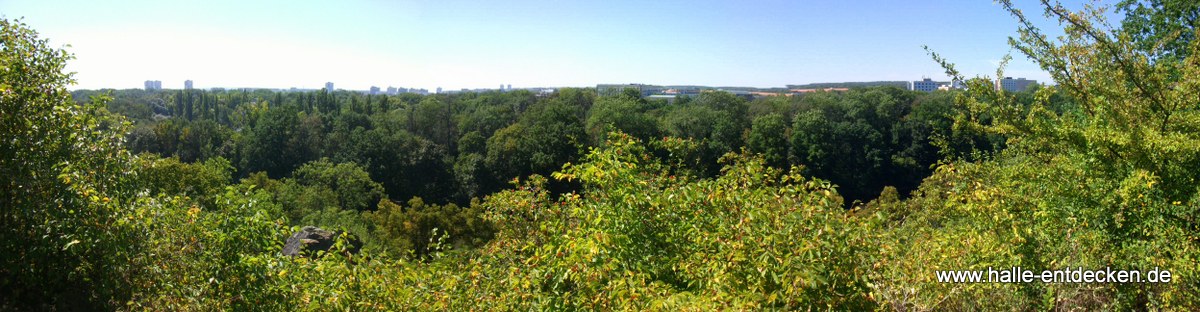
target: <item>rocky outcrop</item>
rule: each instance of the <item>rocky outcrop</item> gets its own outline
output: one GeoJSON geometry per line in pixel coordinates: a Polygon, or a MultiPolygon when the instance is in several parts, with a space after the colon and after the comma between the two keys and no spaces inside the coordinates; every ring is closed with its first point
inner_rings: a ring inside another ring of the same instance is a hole
{"type": "MultiPolygon", "coordinates": [[[[285,256],[297,256],[302,255],[315,256],[318,251],[327,251],[334,245],[337,238],[343,232],[326,230],[313,226],[305,226],[299,231],[292,235],[286,242],[282,252],[285,256]]],[[[352,237],[348,237],[349,248],[346,251],[352,254],[357,253],[361,246],[361,242],[352,237]]]]}

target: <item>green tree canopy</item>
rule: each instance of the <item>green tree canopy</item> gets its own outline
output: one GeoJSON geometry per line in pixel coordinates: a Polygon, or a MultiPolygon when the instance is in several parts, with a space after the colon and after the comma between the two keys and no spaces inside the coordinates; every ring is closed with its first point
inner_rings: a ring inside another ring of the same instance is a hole
{"type": "Polygon", "coordinates": [[[131,291],[123,282],[133,277],[139,269],[128,261],[140,244],[133,226],[124,220],[130,216],[128,207],[137,197],[134,166],[130,154],[121,147],[122,132],[128,125],[104,112],[104,97],[93,98],[88,104],[76,104],[66,88],[75,81],[64,69],[71,56],[65,50],[50,48],[48,42],[20,21],[0,19],[0,143],[0,218],[0,282],[0,299],[6,308],[35,310],[49,307],[110,308],[128,299],[131,291]]]}

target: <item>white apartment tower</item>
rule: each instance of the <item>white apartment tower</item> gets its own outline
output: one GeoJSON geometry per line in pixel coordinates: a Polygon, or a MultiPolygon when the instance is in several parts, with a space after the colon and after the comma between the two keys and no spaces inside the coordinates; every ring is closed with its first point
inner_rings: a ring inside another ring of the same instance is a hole
{"type": "Polygon", "coordinates": [[[914,81],[910,82],[910,90],[926,92],[931,92],[938,89],[938,83],[929,78],[924,78],[919,81],[914,81]]]}
{"type": "Polygon", "coordinates": [[[997,91],[1001,90],[1013,92],[1023,91],[1027,89],[1031,84],[1037,84],[1037,80],[1031,80],[1023,78],[1014,79],[1011,77],[1004,77],[1004,78],[996,80],[995,87],[997,91]]]}

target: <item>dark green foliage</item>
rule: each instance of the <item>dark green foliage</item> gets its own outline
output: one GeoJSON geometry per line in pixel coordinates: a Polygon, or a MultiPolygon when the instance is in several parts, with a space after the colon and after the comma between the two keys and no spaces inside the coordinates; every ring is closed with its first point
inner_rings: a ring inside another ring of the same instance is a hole
{"type": "Polygon", "coordinates": [[[1197,35],[1196,31],[1200,25],[1200,3],[1186,0],[1122,0],[1116,5],[1117,11],[1125,14],[1122,23],[1122,29],[1132,36],[1133,43],[1141,51],[1154,58],[1167,57],[1174,61],[1180,61],[1188,57],[1191,52],[1190,45],[1197,35]]]}
{"type": "Polygon", "coordinates": [[[520,121],[496,132],[488,141],[485,162],[493,171],[496,177],[505,180],[531,174],[548,174],[577,157],[580,148],[586,141],[586,133],[580,116],[582,111],[582,107],[574,106],[562,99],[556,99],[535,104],[523,115],[520,121]]]}
{"type": "Polygon", "coordinates": [[[747,141],[749,151],[762,156],[767,164],[773,167],[779,168],[783,168],[787,167],[787,163],[789,150],[788,139],[789,137],[788,128],[783,116],[775,113],[757,117],[753,122],[747,141]]]}
{"type": "Polygon", "coordinates": [[[471,153],[467,154],[460,154],[453,166],[454,174],[454,180],[458,182],[459,198],[476,198],[482,196],[483,188],[490,185],[500,184],[494,180],[487,170],[484,156],[477,153],[471,153]]]}
{"type": "Polygon", "coordinates": [[[793,121],[790,142],[792,165],[803,165],[809,174],[829,179],[840,187],[840,191],[851,204],[855,201],[867,202],[887,186],[895,186],[903,195],[913,190],[930,171],[930,166],[940,158],[934,144],[936,139],[943,138],[956,148],[963,149],[961,145],[988,141],[987,137],[956,133],[951,130],[953,113],[949,101],[954,94],[938,92],[917,97],[913,93],[893,88],[854,89],[846,93],[815,93],[800,99],[801,109],[793,121]]]}
{"type": "Polygon", "coordinates": [[[748,123],[745,119],[747,117],[745,100],[725,92],[711,92],[700,95],[695,99],[671,109],[664,118],[663,124],[666,132],[672,136],[694,140],[701,144],[699,151],[700,166],[699,170],[706,176],[713,176],[720,170],[716,160],[725,153],[736,151],[741,148],[743,144],[742,133],[748,123]]]}
{"type": "Polygon", "coordinates": [[[410,198],[416,196],[428,196],[445,200],[452,195],[454,186],[451,173],[451,165],[447,164],[447,152],[444,146],[438,145],[422,137],[411,134],[404,130],[394,130],[383,128],[377,128],[365,131],[360,128],[350,133],[346,155],[339,157],[339,161],[360,161],[371,176],[378,177],[378,181],[389,191],[389,197],[398,198],[410,198]]]}
{"type": "Polygon", "coordinates": [[[302,113],[290,107],[267,110],[255,124],[243,147],[244,155],[242,168],[248,172],[266,171],[271,177],[281,177],[293,170],[301,164],[319,157],[320,147],[312,145],[306,132],[301,130],[304,125],[300,123],[302,113]]]}
{"type": "Polygon", "coordinates": [[[457,140],[456,132],[457,128],[454,123],[452,103],[444,103],[434,97],[425,97],[417,106],[413,108],[408,121],[409,127],[409,131],[435,143],[452,149],[457,140]]]}
{"type": "MultiPolygon", "coordinates": [[[[401,199],[417,196],[432,202],[466,204],[472,199],[502,190],[510,179],[531,174],[548,174],[575,158],[583,148],[600,145],[606,132],[615,129],[653,143],[657,157],[685,160],[693,165],[679,168],[709,178],[719,173],[719,156],[746,148],[765,155],[772,167],[805,166],[816,176],[835,180],[851,200],[867,201],[885,185],[895,185],[903,195],[912,190],[938,158],[937,150],[953,157],[970,157],[975,150],[992,151],[1003,140],[951,126],[953,93],[918,93],[876,87],[841,93],[817,93],[794,97],[769,97],[750,101],[726,92],[709,92],[671,102],[642,100],[637,92],[597,98],[591,89],[563,89],[553,96],[538,96],[526,91],[430,95],[370,96],[348,92],[199,91],[147,92],[136,90],[112,91],[122,105],[109,104],[114,111],[127,112],[136,125],[126,138],[134,152],[152,152],[190,162],[223,156],[235,165],[237,178],[261,171],[280,179],[304,163],[322,158],[359,164],[388,190],[388,198],[401,199]],[[815,110],[832,111],[859,128],[857,133],[841,126],[793,132],[795,117],[815,110]],[[678,150],[673,156],[656,140],[662,136],[685,138],[695,147],[678,150]],[[794,142],[798,135],[815,141],[798,147],[829,154],[819,157],[797,152],[794,142]],[[165,113],[143,120],[136,107],[147,107],[165,113]],[[756,131],[753,121],[767,115],[784,117],[782,129],[776,117],[761,120],[756,131]],[[196,106],[192,119],[182,115],[190,102],[196,106]],[[837,168],[869,168],[839,176],[837,168]],[[810,144],[830,144],[838,146],[814,147],[810,144]],[[862,177],[870,182],[852,181],[862,177]]],[[[570,191],[577,186],[550,182],[555,191],[570,191]]],[[[1021,103],[1032,103],[1031,93],[1020,93],[1021,103]]]]}
{"type": "Polygon", "coordinates": [[[596,144],[602,142],[609,131],[618,130],[644,140],[650,139],[659,136],[659,127],[655,117],[646,113],[650,107],[647,103],[636,98],[621,96],[619,97],[607,97],[597,100],[590,111],[586,122],[587,132],[596,144]]]}
{"type": "Polygon", "coordinates": [[[359,211],[374,210],[376,204],[384,195],[384,187],[373,180],[363,168],[353,163],[346,163],[334,164],[327,159],[320,160],[308,163],[295,170],[291,175],[291,179],[304,186],[335,190],[338,206],[347,210],[359,211]]]}

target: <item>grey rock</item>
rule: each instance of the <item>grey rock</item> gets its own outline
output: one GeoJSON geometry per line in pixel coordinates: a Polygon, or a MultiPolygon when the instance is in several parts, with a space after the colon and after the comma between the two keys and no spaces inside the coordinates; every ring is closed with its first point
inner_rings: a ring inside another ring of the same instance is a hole
{"type": "MultiPolygon", "coordinates": [[[[282,252],[286,256],[298,256],[302,255],[315,256],[318,251],[327,251],[334,246],[335,240],[342,232],[325,230],[314,226],[305,226],[299,231],[292,235],[286,242],[282,252]]],[[[348,241],[350,244],[349,253],[357,253],[361,246],[361,242],[351,236],[348,241]]]]}

